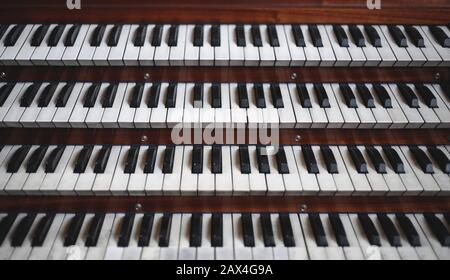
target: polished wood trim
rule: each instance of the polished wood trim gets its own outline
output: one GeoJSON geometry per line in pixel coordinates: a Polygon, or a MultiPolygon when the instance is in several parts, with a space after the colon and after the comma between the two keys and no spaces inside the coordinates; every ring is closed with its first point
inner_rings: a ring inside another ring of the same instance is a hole
{"type": "Polygon", "coordinates": [[[387,67],[347,67],[343,68],[337,67],[212,67],[57,67],[53,66],[47,67],[10,67],[0,66],[0,72],[6,73],[2,80],[13,81],[142,81],[146,81],[145,77],[147,73],[150,81],[195,81],[204,82],[208,81],[227,82],[354,82],[427,82],[450,81],[450,68],[446,67],[397,68],[387,67]]]}
{"type": "MultiPolygon", "coordinates": [[[[69,129],[53,128],[41,128],[37,129],[29,128],[0,128],[0,144],[115,144],[119,145],[142,144],[172,144],[171,129],[85,129],[73,128],[69,129]]],[[[407,145],[411,144],[424,145],[446,145],[450,144],[450,129],[282,129],[279,134],[280,136],[279,144],[334,144],[338,145],[355,144],[376,144],[407,145]]],[[[234,134],[234,141],[228,141],[224,138],[223,144],[232,144],[257,143],[253,140],[249,140],[249,130],[245,131],[246,135],[244,142],[238,141],[237,132],[235,129],[234,134]]],[[[192,142],[183,142],[186,144],[194,143],[194,132],[191,131],[191,137],[185,137],[192,142]]],[[[180,143],[177,137],[175,143],[180,143]]]]}
{"type": "Polygon", "coordinates": [[[450,212],[450,197],[340,197],[298,196],[286,197],[268,196],[202,197],[161,196],[149,197],[117,197],[113,196],[101,197],[56,197],[28,196],[26,197],[0,197],[0,211],[29,211],[88,212],[102,211],[115,212],[134,212],[138,203],[142,207],[139,211],[159,212],[163,211],[176,212],[301,212],[303,207],[308,212],[439,212],[450,212]]]}

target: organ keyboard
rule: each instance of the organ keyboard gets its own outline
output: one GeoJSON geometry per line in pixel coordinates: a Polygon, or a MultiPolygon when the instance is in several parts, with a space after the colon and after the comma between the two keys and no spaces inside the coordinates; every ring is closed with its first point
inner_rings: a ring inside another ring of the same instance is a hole
{"type": "Polygon", "coordinates": [[[449,1],[397,0],[382,1],[382,9],[367,9],[365,1],[299,1],[245,0],[183,1],[93,0],[82,4],[82,10],[68,10],[62,0],[16,1],[5,0],[0,11],[0,259],[93,260],[303,260],[409,259],[450,260],[450,25],[449,1]]]}

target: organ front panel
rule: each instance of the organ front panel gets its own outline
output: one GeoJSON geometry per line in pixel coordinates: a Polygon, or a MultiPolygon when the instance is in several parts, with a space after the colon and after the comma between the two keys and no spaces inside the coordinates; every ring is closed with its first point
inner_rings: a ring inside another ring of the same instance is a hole
{"type": "Polygon", "coordinates": [[[366,6],[366,1],[252,1],[177,1],[80,1],[81,7],[67,7],[66,1],[48,0],[40,1],[3,1],[0,13],[0,259],[211,260],[450,259],[450,15],[449,1],[382,1],[382,9],[366,6]]]}

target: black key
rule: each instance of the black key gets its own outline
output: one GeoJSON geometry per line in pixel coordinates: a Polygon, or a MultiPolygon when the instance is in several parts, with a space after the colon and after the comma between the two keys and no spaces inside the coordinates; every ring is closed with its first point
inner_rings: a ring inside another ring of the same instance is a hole
{"type": "Polygon", "coordinates": [[[317,26],[315,25],[309,25],[308,28],[308,30],[313,42],[313,45],[316,47],[323,47],[322,39],[319,31],[317,26]]]}
{"type": "Polygon", "coordinates": [[[75,83],[67,83],[61,90],[57,97],[56,103],[56,107],[59,108],[65,107],[70,96],[70,95],[72,92],[75,85],[75,83]]]}
{"type": "Polygon", "coordinates": [[[307,145],[302,145],[302,151],[303,155],[306,165],[307,169],[309,173],[318,174],[319,172],[319,170],[317,162],[314,154],[312,150],[311,146],[307,145]]]}
{"type": "Polygon", "coordinates": [[[0,24],[0,39],[2,38],[9,26],[10,25],[4,24],[0,24]]]}
{"type": "Polygon", "coordinates": [[[377,149],[371,146],[365,146],[366,150],[369,157],[372,162],[377,173],[386,173],[386,165],[381,155],[377,149]]]}
{"type": "Polygon", "coordinates": [[[410,25],[404,27],[407,35],[416,47],[421,48],[425,47],[424,42],[424,40],[422,36],[416,28],[410,25]]]}
{"type": "Polygon", "coordinates": [[[150,95],[149,95],[147,104],[149,108],[157,108],[158,106],[158,102],[160,95],[161,88],[161,84],[159,83],[153,83],[150,89],[150,95]]]}
{"type": "Polygon", "coordinates": [[[204,33],[203,26],[201,25],[196,25],[194,28],[194,46],[198,47],[202,47],[203,45],[203,41],[204,33]]]}
{"type": "Polygon", "coordinates": [[[324,145],[320,147],[320,148],[323,158],[324,158],[328,173],[337,174],[338,172],[338,168],[336,160],[332,151],[329,146],[325,145],[324,145]]]}
{"type": "Polygon", "coordinates": [[[89,88],[84,98],[84,100],[83,107],[87,108],[91,108],[95,106],[95,103],[99,93],[101,85],[100,83],[93,83],[89,88]]]}
{"type": "Polygon", "coordinates": [[[274,247],[275,245],[274,235],[272,225],[271,217],[269,213],[264,213],[260,215],[260,221],[262,230],[264,245],[266,247],[274,247]]]}
{"type": "Polygon", "coordinates": [[[158,147],[156,146],[151,146],[147,149],[147,153],[146,162],[144,168],[144,173],[153,173],[156,162],[156,157],[158,149],[158,147]]]}
{"type": "Polygon", "coordinates": [[[349,108],[357,108],[356,98],[352,90],[349,86],[348,84],[339,84],[339,87],[342,94],[345,100],[346,104],[349,108]]]}
{"type": "Polygon", "coordinates": [[[283,242],[286,247],[293,247],[296,245],[292,227],[289,215],[288,213],[280,213],[279,216],[280,223],[282,236],[283,236],[283,242]]]}
{"type": "Polygon", "coordinates": [[[358,173],[368,173],[367,164],[361,152],[357,147],[353,145],[352,145],[347,146],[347,147],[353,162],[358,173]]]}
{"type": "Polygon", "coordinates": [[[75,245],[82,227],[85,218],[85,214],[83,213],[78,213],[71,219],[69,227],[66,235],[64,241],[64,247],[67,247],[75,245]]]}
{"type": "Polygon", "coordinates": [[[251,173],[251,170],[249,156],[248,147],[246,146],[239,146],[240,165],[240,169],[242,174],[247,174],[251,173]]]}
{"type": "Polygon", "coordinates": [[[239,107],[242,108],[249,108],[249,102],[247,88],[245,84],[238,84],[238,89],[239,107]]]}
{"type": "Polygon", "coordinates": [[[292,30],[296,46],[299,47],[304,47],[306,46],[305,41],[302,30],[301,29],[300,25],[292,25],[292,30]]]}
{"type": "Polygon", "coordinates": [[[38,27],[34,33],[32,38],[31,41],[31,46],[36,47],[40,46],[44,38],[47,33],[50,26],[47,24],[43,24],[38,27]]]}
{"type": "Polygon", "coordinates": [[[212,25],[211,28],[211,32],[210,43],[212,47],[220,47],[220,43],[221,39],[220,34],[220,26],[218,25],[212,25]]]}
{"type": "Polygon", "coordinates": [[[367,87],[363,84],[357,84],[356,87],[358,93],[364,104],[366,108],[375,108],[375,103],[372,95],[367,87]]]}
{"type": "Polygon", "coordinates": [[[246,213],[242,214],[241,215],[241,220],[242,230],[243,234],[244,246],[249,247],[254,247],[255,245],[254,234],[252,218],[252,214],[246,213]]]}
{"type": "Polygon", "coordinates": [[[16,25],[10,30],[6,36],[4,41],[4,45],[5,47],[9,47],[14,46],[22,33],[25,27],[25,25],[23,24],[19,24],[17,25],[16,25]]]}
{"type": "Polygon", "coordinates": [[[170,83],[167,89],[166,104],[165,102],[166,108],[175,108],[176,102],[176,95],[177,93],[176,88],[177,88],[175,83],[170,83]]]}
{"type": "Polygon", "coordinates": [[[159,237],[159,244],[157,244],[161,247],[167,247],[169,246],[170,238],[171,227],[172,219],[172,214],[170,213],[165,213],[162,218],[161,223],[161,227],[159,237]]]}
{"type": "Polygon", "coordinates": [[[157,25],[153,28],[152,35],[151,44],[152,46],[157,47],[161,45],[162,37],[163,26],[161,25],[157,25]]]}
{"type": "Polygon", "coordinates": [[[410,146],[409,149],[417,163],[418,163],[420,167],[424,173],[430,173],[430,174],[434,173],[433,166],[430,160],[424,151],[419,148],[416,146],[410,146]]]}
{"type": "Polygon", "coordinates": [[[348,247],[349,245],[348,239],[346,235],[345,229],[340,218],[339,214],[335,213],[332,213],[328,214],[330,222],[337,242],[339,246],[344,247],[348,247]]]}
{"type": "Polygon", "coordinates": [[[140,147],[138,146],[131,146],[129,150],[128,149],[127,160],[125,166],[124,173],[130,174],[134,173],[137,165],[137,163],[140,147]]]}
{"type": "Polygon", "coordinates": [[[29,214],[24,217],[19,223],[12,236],[11,245],[13,247],[18,247],[22,246],[23,243],[30,230],[33,223],[37,215],[33,213],[34,214],[29,214]]]}
{"type": "Polygon", "coordinates": [[[54,82],[49,84],[45,87],[38,100],[38,107],[43,108],[43,107],[47,107],[55,93],[58,83],[54,82]]]}
{"type": "Polygon", "coordinates": [[[100,173],[104,173],[105,170],[110,156],[112,147],[110,145],[106,145],[102,147],[102,148],[98,153],[94,169],[94,173],[98,174],[100,173]]]}
{"type": "Polygon", "coordinates": [[[84,173],[91,155],[93,151],[93,146],[91,145],[85,145],[78,155],[77,161],[75,165],[74,172],[75,173],[84,173]]]}
{"type": "Polygon", "coordinates": [[[428,87],[422,84],[416,84],[415,87],[421,98],[424,103],[430,108],[438,108],[437,101],[436,97],[434,95],[428,87]]]}
{"type": "Polygon", "coordinates": [[[27,173],[35,173],[39,167],[48,149],[48,146],[41,146],[35,150],[31,155],[27,163],[26,170],[27,173]]]}
{"type": "Polygon", "coordinates": [[[396,43],[399,47],[407,47],[407,40],[405,36],[402,32],[399,27],[392,25],[391,25],[387,27],[390,34],[393,38],[396,43]]]}
{"type": "Polygon", "coordinates": [[[169,33],[168,46],[172,47],[177,46],[178,36],[178,25],[172,25],[169,30],[169,33]]]}
{"type": "Polygon", "coordinates": [[[237,46],[241,47],[245,47],[246,45],[246,41],[245,37],[244,26],[242,25],[237,25],[235,29],[236,34],[236,38],[237,46]]]}
{"type": "Polygon", "coordinates": [[[395,215],[402,230],[411,246],[416,247],[420,247],[421,245],[420,237],[413,224],[410,220],[406,215],[402,213],[399,213],[395,215]]]}
{"type": "Polygon", "coordinates": [[[32,146],[25,145],[27,146],[23,146],[17,149],[11,157],[8,163],[7,170],[8,173],[16,173],[20,167],[25,158],[29,151],[31,147],[32,146]]]}
{"type": "Polygon", "coordinates": [[[410,87],[405,84],[397,84],[397,86],[404,100],[408,105],[409,107],[414,108],[419,108],[419,104],[417,96],[414,93],[410,87]]]}
{"type": "Polygon", "coordinates": [[[428,147],[427,149],[431,156],[437,163],[442,172],[449,174],[450,172],[450,161],[448,157],[446,156],[444,152],[436,147],[428,147]]]}
{"type": "Polygon", "coordinates": [[[370,245],[375,246],[381,246],[381,242],[379,233],[376,229],[374,224],[370,217],[365,213],[360,213],[359,215],[358,213],[358,218],[365,233],[370,245]]]}
{"type": "Polygon", "coordinates": [[[342,47],[349,47],[348,38],[342,26],[338,25],[333,25],[333,30],[338,42],[341,48],[342,47]]]}
{"type": "Polygon", "coordinates": [[[111,30],[109,34],[109,38],[108,39],[107,44],[109,47],[113,47],[117,46],[119,40],[121,35],[122,29],[122,25],[115,25],[111,30]]]}
{"type": "Polygon", "coordinates": [[[376,94],[380,102],[384,108],[392,108],[392,102],[390,97],[386,89],[382,85],[378,84],[374,84],[373,87],[376,94]]]}
{"type": "Polygon", "coordinates": [[[195,213],[191,215],[190,235],[190,247],[200,247],[202,242],[202,219],[203,217],[201,213],[195,213]]]}
{"type": "Polygon", "coordinates": [[[174,161],[175,150],[175,146],[171,145],[170,145],[166,147],[164,155],[163,168],[163,173],[167,174],[168,173],[172,173],[174,161]]]}
{"type": "Polygon", "coordinates": [[[378,212],[377,217],[386,236],[391,246],[396,247],[401,247],[401,241],[400,234],[391,220],[385,213],[379,213],[378,212]]]}
{"type": "Polygon", "coordinates": [[[51,33],[47,43],[49,45],[47,46],[53,47],[57,45],[65,29],[65,25],[64,24],[60,24],[60,25],[55,26],[51,33]]]}
{"type": "Polygon", "coordinates": [[[136,84],[133,89],[133,94],[131,98],[130,107],[133,108],[139,108],[142,100],[143,95],[144,85],[143,83],[136,83],[136,84]]]}
{"type": "Polygon", "coordinates": [[[104,94],[103,94],[101,103],[103,108],[110,108],[113,106],[117,91],[118,87],[118,84],[116,83],[111,83],[107,88],[104,94]]]}
{"type": "Polygon", "coordinates": [[[223,217],[222,213],[213,213],[212,215],[211,236],[211,246],[214,247],[223,247],[223,217]]]}
{"type": "Polygon", "coordinates": [[[45,173],[54,173],[55,170],[65,150],[65,147],[63,146],[59,146],[53,150],[50,154],[45,164],[45,173]]]}
{"type": "Polygon", "coordinates": [[[91,38],[90,43],[92,47],[97,47],[100,45],[104,35],[106,29],[106,25],[98,25],[95,29],[93,33],[91,38]]]}
{"type": "Polygon", "coordinates": [[[358,26],[354,25],[349,25],[349,31],[351,36],[354,43],[357,47],[364,47],[366,46],[364,37],[361,31],[358,26]]]}
{"type": "Polygon", "coordinates": [[[254,86],[254,90],[256,106],[258,108],[266,108],[266,104],[264,95],[264,91],[261,83],[255,83],[254,86]]]}
{"type": "Polygon", "coordinates": [[[97,213],[92,219],[91,223],[90,223],[85,243],[86,248],[87,247],[93,247],[97,246],[97,244],[105,218],[105,214],[101,213],[97,213]]]}
{"type": "Polygon", "coordinates": [[[256,149],[257,159],[259,172],[262,173],[266,174],[270,173],[270,168],[268,160],[266,148],[265,147],[258,146],[256,149]]]}
{"type": "Polygon", "coordinates": [[[33,232],[33,236],[31,244],[32,247],[41,247],[43,244],[47,236],[49,230],[53,222],[55,215],[56,214],[46,214],[45,216],[41,218],[34,233],[33,232]]]}
{"type": "Polygon", "coordinates": [[[140,247],[145,247],[149,246],[154,220],[154,214],[152,213],[145,213],[142,219],[139,236],[138,245],[140,247]]]}
{"type": "Polygon", "coordinates": [[[314,90],[318,100],[321,108],[330,108],[331,106],[326,92],[322,84],[314,84],[314,90]]]}
{"type": "Polygon", "coordinates": [[[81,25],[79,24],[75,24],[70,28],[68,33],[65,38],[64,45],[66,47],[70,47],[74,45],[77,38],[79,34],[81,27],[81,25]]]}
{"type": "Polygon", "coordinates": [[[4,105],[5,101],[6,101],[15,85],[13,84],[15,83],[8,83],[4,85],[0,88],[0,107],[4,105]]]}
{"type": "Polygon", "coordinates": [[[284,106],[283,100],[281,94],[280,88],[278,84],[271,84],[270,86],[272,102],[274,107],[277,108],[283,108],[284,106]]]}
{"type": "Polygon", "coordinates": [[[312,105],[310,97],[307,89],[305,85],[303,84],[297,84],[296,86],[298,95],[300,100],[301,106],[304,108],[312,108],[312,105]]]}
{"type": "Polygon", "coordinates": [[[192,159],[192,173],[195,174],[201,174],[203,171],[203,146],[199,145],[195,145],[193,146],[192,159]]]}
{"type": "Polygon", "coordinates": [[[273,25],[268,25],[267,28],[269,38],[269,42],[272,47],[279,47],[280,45],[277,33],[276,27],[273,25]]]}
{"type": "Polygon", "coordinates": [[[145,38],[147,33],[147,25],[140,25],[136,30],[134,36],[133,43],[135,47],[141,47],[143,46],[145,42],[145,38]]]}
{"type": "Polygon", "coordinates": [[[317,213],[310,213],[309,215],[308,213],[309,222],[313,232],[317,246],[322,247],[326,247],[329,245],[328,244],[325,232],[320,217],[321,216],[317,213]]]}
{"type": "Polygon", "coordinates": [[[10,213],[0,221],[0,246],[2,245],[6,238],[10,230],[17,217],[17,214],[13,213],[10,213]]]}
{"type": "Polygon", "coordinates": [[[27,88],[21,98],[20,103],[20,107],[29,107],[33,101],[39,90],[41,86],[41,83],[33,83],[27,88]]]}
{"type": "Polygon", "coordinates": [[[365,32],[366,32],[369,38],[370,43],[375,47],[382,47],[381,40],[381,39],[377,31],[374,27],[369,25],[365,25],[364,28],[365,32]]]}
{"type": "Polygon", "coordinates": [[[259,27],[258,25],[252,25],[251,28],[252,42],[255,47],[262,47],[262,40],[259,27]]]}
{"type": "Polygon", "coordinates": [[[436,40],[442,47],[446,47],[446,48],[450,47],[450,39],[446,34],[441,28],[442,27],[434,26],[429,26],[429,31],[430,29],[431,33],[436,40]]]}
{"type": "Polygon", "coordinates": [[[212,156],[211,161],[212,159],[211,166],[211,172],[214,174],[221,174],[222,172],[222,147],[218,145],[213,145],[212,148],[212,156]]]}
{"type": "Polygon", "coordinates": [[[285,174],[289,173],[289,168],[285,152],[284,147],[280,146],[278,149],[278,151],[276,154],[276,158],[278,170],[279,174],[285,174]]]}
{"type": "Polygon", "coordinates": [[[440,219],[433,214],[431,213],[426,213],[425,212],[424,217],[428,225],[431,229],[431,230],[442,246],[450,246],[450,233],[440,219]]]}
{"type": "Polygon", "coordinates": [[[382,149],[386,155],[389,162],[395,173],[405,173],[404,165],[401,159],[396,151],[391,147],[383,147],[382,149]]]}
{"type": "Polygon", "coordinates": [[[215,83],[211,86],[212,101],[212,105],[211,103],[212,108],[221,108],[221,87],[219,84],[215,83]]]}
{"type": "Polygon", "coordinates": [[[199,83],[196,83],[194,86],[193,107],[196,108],[203,108],[203,97],[204,91],[203,84],[199,83]]]}
{"type": "Polygon", "coordinates": [[[118,246],[121,247],[128,247],[134,222],[135,214],[133,213],[128,213],[123,217],[118,241],[118,246]]]}

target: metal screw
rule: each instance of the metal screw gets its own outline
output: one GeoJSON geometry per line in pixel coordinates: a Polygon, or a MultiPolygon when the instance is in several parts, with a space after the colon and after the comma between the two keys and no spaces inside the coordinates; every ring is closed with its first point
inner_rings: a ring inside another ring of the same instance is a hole
{"type": "Polygon", "coordinates": [[[1,72],[0,75],[0,79],[2,79],[6,78],[6,73],[5,72],[1,72]]]}
{"type": "Polygon", "coordinates": [[[141,142],[147,142],[148,141],[148,137],[145,135],[144,134],[141,138],[141,142]]]}
{"type": "Polygon", "coordinates": [[[301,141],[302,139],[303,138],[299,135],[297,135],[294,137],[294,141],[297,142],[301,141]]]}
{"type": "Polygon", "coordinates": [[[135,211],[138,212],[142,211],[143,206],[139,203],[136,203],[134,207],[135,207],[135,211]]]}
{"type": "Polygon", "coordinates": [[[308,208],[309,207],[305,204],[301,204],[300,206],[300,210],[301,212],[305,212],[308,208]]]}
{"type": "Polygon", "coordinates": [[[435,73],[435,80],[439,80],[440,78],[440,73],[435,73]]]}
{"type": "Polygon", "coordinates": [[[292,79],[290,80],[295,80],[297,77],[297,73],[293,72],[295,73],[292,73],[290,77],[292,79]]]}
{"type": "Polygon", "coordinates": [[[144,79],[145,81],[149,80],[150,76],[149,73],[145,73],[144,75],[144,79]]]}

